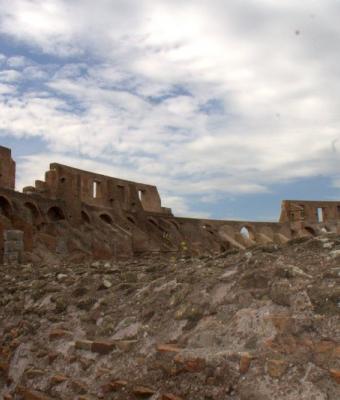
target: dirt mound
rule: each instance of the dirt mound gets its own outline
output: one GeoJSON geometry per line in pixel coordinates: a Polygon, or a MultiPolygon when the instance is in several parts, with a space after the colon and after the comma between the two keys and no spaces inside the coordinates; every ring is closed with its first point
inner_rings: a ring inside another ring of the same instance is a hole
{"type": "Polygon", "coordinates": [[[0,395],[5,399],[41,400],[46,399],[108,399],[219,400],[223,399],[254,400],[278,399],[335,400],[340,399],[340,237],[328,235],[322,237],[292,241],[281,247],[274,245],[255,247],[242,251],[231,250],[218,257],[190,258],[183,257],[138,259],[127,262],[99,262],[77,265],[28,265],[0,267],[0,395]]]}

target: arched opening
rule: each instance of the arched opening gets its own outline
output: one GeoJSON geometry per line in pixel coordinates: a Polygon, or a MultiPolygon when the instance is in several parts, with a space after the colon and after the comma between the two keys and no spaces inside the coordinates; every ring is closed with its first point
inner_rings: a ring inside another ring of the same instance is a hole
{"type": "Polygon", "coordinates": [[[304,228],[307,233],[313,236],[316,236],[316,233],[314,229],[310,227],[306,227],[304,228]]]}
{"type": "Polygon", "coordinates": [[[135,218],[130,217],[132,216],[127,216],[127,220],[130,222],[135,225],[136,223],[134,219],[135,218]]]}
{"type": "Polygon", "coordinates": [[[10,218],[12,214],[12,207],[10,203],[5,197],[1,196],[0,197],[0,215],[2,215],[8,218],[10,218]]]}
{"type": "Polygon", "coordinates": [[[290,234],[291,232],[291,238],[293,239],[298,237],[298,232],[295,230],[291,229],[290,234]]]}
{"type": "Polygon", "coordinates": [[[167,233],[166,229],[162,228],[153,218],[148,218],[148,222],[158,230],[163,233],[167,233]]]}
{"type": "Polygon", "coordinates": [[[148,221],[149,223],[158,229],[159,229],[159,226],[155,220],[151,218],[149,218],[148,221]]]}
{"type": "Polygon", "coordinates": [[[84,211],[81,211],[81,218],[83,223],[90,224],[90,218],[88,214],[84,211]]]}
{"type": "Polygon", "coordinates": [[[27,201],[24,205],[25,209],[26,208],[29,221],[30,222],[33,224],[37,223],[38,219],[39,219],[40,213],[36,205],[32,203],[28,202],[27,201]]]}
{"type": "Polygon", "coordinates": [[[212,235],[214,235],[213,229],[211,225],[209,224],[205,224],[201,227],[212,235]]]}
{"type": "Polygon", "coordinates": [[[254,240],[254,234],[251,228],[247,226],[242,226],[241,230],[240,228],[240,233],[243,238],[247,240],[254,240]]]}
{"type": "Polygon", "coordinates": [[[180,229],[179,224],[176,222],[172,220],[169,220],[169,224],[170,222],[179,232],[180,229]]]}
{"type": "Polygon", "coordinates": [[[61,220],[65,220],[65,216],[63,210],[55,205],[48,210],[47,215],[50,221],[52,222],[56,222],[61,220]]]}
{"type": "Polygon", "coordinates": [[[113,221],[110,215],[106,214],[100,214],[100,216],[99,216],[102,221],[107,224],[112,225],[113,221]]]}

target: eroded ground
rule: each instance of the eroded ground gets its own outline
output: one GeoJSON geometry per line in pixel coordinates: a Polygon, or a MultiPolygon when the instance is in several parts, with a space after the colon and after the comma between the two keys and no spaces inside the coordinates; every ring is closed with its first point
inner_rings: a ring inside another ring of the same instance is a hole
{"type": "Polygon", "coordinates": [[[0,393],[4,399],[108,399],[219,400],[223,399],[252,400],[282,399],[335,400],[340,399],[340,237],[328,236],[295,240],[282,247],[272,245],[252,248],[245,251],[230,251],[218,257],[188,258],[184,255],[168,259],[148,258],[126,262],[99,262],[77,265],[46,265],[0,266],[0,393]]]}

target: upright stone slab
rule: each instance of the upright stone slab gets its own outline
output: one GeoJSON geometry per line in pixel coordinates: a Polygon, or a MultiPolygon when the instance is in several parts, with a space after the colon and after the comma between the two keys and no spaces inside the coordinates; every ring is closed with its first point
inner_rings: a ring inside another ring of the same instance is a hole
{"type": "Polygon", "coordinates": [[[18,230],[4,230],[4,258],[3,260],[4,264],[19,264],[22,262],[24,249],[23,232],[18,230]]]}

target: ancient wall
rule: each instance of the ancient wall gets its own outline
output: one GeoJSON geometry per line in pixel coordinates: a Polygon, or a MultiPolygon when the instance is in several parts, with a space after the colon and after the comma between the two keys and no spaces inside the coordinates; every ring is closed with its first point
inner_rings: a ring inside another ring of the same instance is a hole
{"type": "Polygon", "coordinates": [[[79,223],[81,217],[79,212],[81,203],[85,203],[93,206],[114,209],[119,212],[138,212],[142,211],[166,214],[171,213],[171,210],[162,207],[160,197],[157,188],[153,186],[110,177],[90,172],[85,171],[59,164],[54,163],[50,165],[50,169],[45,175],[45,181],[35,181],[35,187],[30,187],[24,188],[24,193],[38,193],[43,196],[49,198],[61,198],[65,200],[67,204],[70,217],[79,223]]]}
{"type": "Polygon", "coordinates": [[[86,258],[104,259],[130,257],[134,255],[149,253],[174,253],[191,254],[218,253],[231,248],[245,248],[260,244],[276,243],[281,244],[294,237],[315,235],[322,230],[338,232],[340,224],[340,202],[283,201],[279,222],[226,221],[174,217],[170,209],[162,207],[158,189],[154,186],[133,182],[85,171],[59,164],[51,164],[44,181],[36,181],[34,185],[24,188],[23,193],[14,191],[15,181],[15,164],[11,158],[11,151],[0,146],[0,161],[3,173],[0,180],[0,259],[4,253],[3,233],[11,229],[22,231],[26,258],[31,261],[56,257],[76,262],[86,258]]]}
{"type": "Polygon", "coordinates": [[[12,158],[11,155],[11,150],[7,148],[0,146],[0,187],[2,187],[15,190],[15,163],[12,158]]]}
{"type": "Polygon", "coordinates": [[[297,234],[298,231],[307,230],[313,234],[317,233],[321,228],[324,231],[338,231],[338,226],[340,222],[340,202],[332,201],[315,201],[293,200],[286,200],[282,202],[281,214],[279,221],[281,223],[289,223],[293,234],[297,234]]]}

